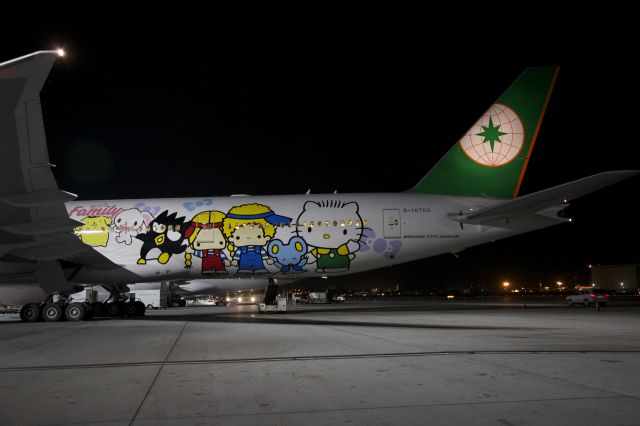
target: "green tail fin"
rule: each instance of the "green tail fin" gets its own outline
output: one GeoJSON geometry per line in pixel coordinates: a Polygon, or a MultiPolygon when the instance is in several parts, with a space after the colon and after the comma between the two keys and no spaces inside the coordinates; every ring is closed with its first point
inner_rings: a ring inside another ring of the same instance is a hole
{"type": "Polygon", "coordinates": [[[557,67],[537,67],[527,69],[427,174],[409,192],[429,193],[448,195],[508,198],[516,197],[533,148],[544,113],[559,70],[557,67]]]}

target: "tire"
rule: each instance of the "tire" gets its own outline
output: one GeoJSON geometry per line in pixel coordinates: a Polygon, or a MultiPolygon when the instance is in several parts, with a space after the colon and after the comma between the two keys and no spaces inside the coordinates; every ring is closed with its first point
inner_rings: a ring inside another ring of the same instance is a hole
{"type": "Polygon", "coordinates": [[[85,305],[81,303],[74,302],[74,303],[69,304],[65,310],[65,316],[68,321],[83,321],[87,316],[87,310],[85,305]]]}
{"type": "Polygon", "coordinates": [[[64,317],[64,311],[60,303],[56,302],[57,303],[49,303],[44,306],[42,310],[42,316],[44,321],[49,322],[61,321],[64,317]]]}
{"type": "Polygon", "coordinates": [[[109,302],[106,308],[106,312],[108,316],[115,317],[122,316],[123,311],[122,306],[122,304],[118,302],[109,302]]]}
{"type": "Polygon", "coordinates": [[[146,309],[146,308],[143,302],[139,301],[137,301],[135,302],[136,310],[136,316],[144,316],[146,309]]]}
{"type": "Polygon", "coordinates": [[[583,303],[583,305],[587,307],[591,305],[590,304],[588,300],[584,300],[583,303]]]}
{"type": "Polygon", "coordinates": [[[104,316],[106,315],[105,310],[106,308],[104,304],[100,302],[96,302],[92,304],[92,317],[99,317],[104,316]]]}
{"type": "Polygon", "coordinates": [[[20,311],[20,317],[23,322],[36,322],[42,319],[41,310],[39,304],[35,303],[30,303],[23,306],[20,311]]]}
{"type": "Polygon", "coordinates": [[[146,304],[146,309],[149,310],[153,310],[154,308],[152,304],[148,304],[147,306],[146,304]]]}
{"type": "Polygon", "coordinates": [[[85,318],[83,318],[87,321],[93,319],[95,312],[94,308],[93,308],[92,304],[84,302],[83,304],[86,310],[85,318]]]}
{"type": "Polygon", "coordinates": [[[124,307],[124,313],[128,316],[135,316],[136,314],[137,309],[134,301],[134,303],[128,302],[130,303],[126,303],[124,307]]]}

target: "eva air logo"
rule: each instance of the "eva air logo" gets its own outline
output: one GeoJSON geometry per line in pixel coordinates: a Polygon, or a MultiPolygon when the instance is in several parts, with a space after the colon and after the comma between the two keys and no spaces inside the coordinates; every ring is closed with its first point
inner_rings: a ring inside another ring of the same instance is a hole
{"type": "Polygon", "coordinates": [[[505,105],[496,103],[477,121],[459,142],[462,149],[469,158],[475,162],[484,166],[495,167],[504,165],[512,161],[518,154],[522,148],[524,140],[524,128],[521,119],[514,110],[505,105]]]}

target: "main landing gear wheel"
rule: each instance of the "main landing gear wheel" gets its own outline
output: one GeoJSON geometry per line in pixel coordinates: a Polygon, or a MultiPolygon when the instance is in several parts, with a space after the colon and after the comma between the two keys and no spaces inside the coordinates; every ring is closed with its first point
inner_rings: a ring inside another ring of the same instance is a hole
{"type": "Polygon", "coordinates": [[[65,311],[65,316],[68,321],[80,321],[84,320],[87,316],[87,309],[85,305],[81,303],[74,302],[68,305],[65,311]]]}
{"type": "Polygon", "coordinates": [[[113,317],[122,316],[123,312],[123,304],[119,302],[109,302],[107,305],[106,311],[108,315],[113,317]]]}
{"type": "Polygon", "coordinates": [[[41,312],[39,304],[35,303],[30,303],[25,305],[21,308],[20,315],[21,320],[25,322],[38,322],[41,318],[41,312]]]}
{"type": "Polygon", "coordinates": [[[104,316],[105,314],[106,307],[103,303],[99,302],[96,302],[91,304],[91,306],[93,310],[93,315],[91,316],[97,317],[104,316]]]}
{"type": "Polygon", "coordinates": [[[146,308],[143,302],[139,301],[137,301],[134,303],[135,307],[135,315],[138,316],[144,316],[146,309],[146,308]]]}
{"type": "Polygon", "coordinates": [[[57,302],[51,303],[46,304],[42,310],[42,316],[44,321],[51,322],[59,321],[64,317],[64,312],[61,304],[57,302]]]}
{"type": "Polygon", "coordinates": [[[137,311],[135,303],[126,303],[124,309],[124,313],[128,316],[135,316],[137,312],[135,311],[137,311]]]}
{"type": "Polygon", "coordinates": [[[95,312],[93,307],[91,303],[88,303],[86,302],[81,304],[85,307],[86,311],[85,315],[84,320],[92,320],[94,317],[95,312]]]}

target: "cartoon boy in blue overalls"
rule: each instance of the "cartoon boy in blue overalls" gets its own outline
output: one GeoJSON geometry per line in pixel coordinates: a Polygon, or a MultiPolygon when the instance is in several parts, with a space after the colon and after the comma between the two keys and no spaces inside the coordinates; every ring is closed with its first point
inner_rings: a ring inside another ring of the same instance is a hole
{"type": "Polygon", "coordinates": [[[254,203],[233,207],[226,216],[223,223],[223,231],[230,244],[229,248],[232,255],[231,266],[238,266],[237,274],[250,273],[266,273],[265,262],[270,265],[274,263],[273,259],[269,257],[265,248],[275,234],[277,226],[290,223],[292,219],[277,215],[267,206],[254,203]]]}

